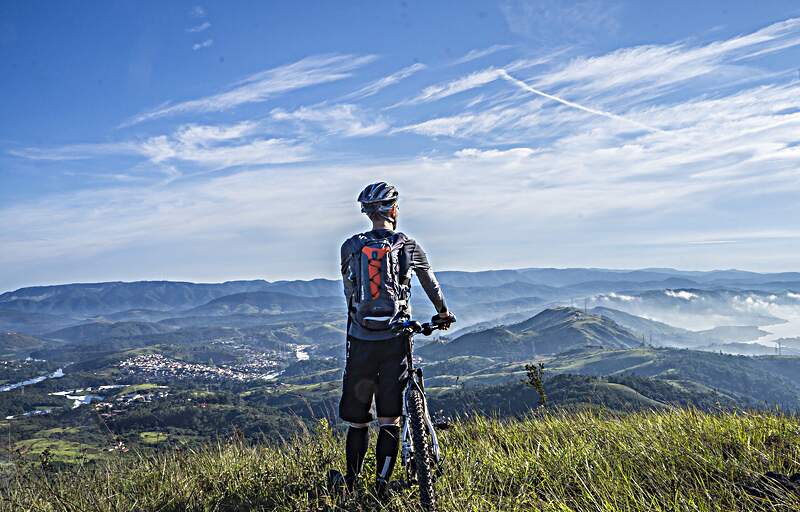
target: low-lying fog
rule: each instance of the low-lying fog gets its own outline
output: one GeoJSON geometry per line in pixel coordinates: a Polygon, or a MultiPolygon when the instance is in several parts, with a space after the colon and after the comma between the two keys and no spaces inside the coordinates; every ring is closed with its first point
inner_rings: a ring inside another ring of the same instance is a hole
{"type": "Polygon", "coordinates": [[[696,331],[701,331],[723,326],[758,326],[769,333],[754,341],[771,344],[779,338],[800,338],[800,293],[788,292],[774,293],[723,291],[685,290],[669,290],[651,291],[634,294],[610,293],[592,297],[589,303],[595,306],[603,306],[616,309],[649,319],[666,323],[673,326],[696,331]]]}

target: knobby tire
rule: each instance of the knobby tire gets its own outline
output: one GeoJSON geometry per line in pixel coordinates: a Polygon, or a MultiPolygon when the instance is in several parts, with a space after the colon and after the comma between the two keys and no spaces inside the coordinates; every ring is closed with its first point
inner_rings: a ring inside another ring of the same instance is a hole
{"type": "Polygon", "coordinates": [[[425,419],[424,399],[419,390],[415,389],[409,392],[409,418],[411,423],[412,439],[422,509],[428,511],[435,511],[435,503],[433,464],[427,431],[427,425],[425,419]]]}

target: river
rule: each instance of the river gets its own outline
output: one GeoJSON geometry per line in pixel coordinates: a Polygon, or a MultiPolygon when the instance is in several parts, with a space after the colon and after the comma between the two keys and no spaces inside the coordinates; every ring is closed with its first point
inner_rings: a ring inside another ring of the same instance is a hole
{"type": "Polygon", "coordinates": [[[45,375],[40,376],[23,381],[18,383],[7,385],[0,387],[0,392],[5,392],[13,390],[22,387],[30,385],[36,384],[50,378],[60,378],[64,376],[63,369],[59,368],[55,372],[45,375]]]}

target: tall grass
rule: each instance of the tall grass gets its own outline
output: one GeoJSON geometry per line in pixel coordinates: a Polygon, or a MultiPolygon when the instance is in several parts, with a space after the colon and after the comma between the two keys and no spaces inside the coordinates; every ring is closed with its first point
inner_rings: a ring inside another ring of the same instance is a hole
{"type": "MultiPolygon", "coordinates": [[[[479,418],[461,422],[442,434],[447,467],[437,486],[440,510],[665,511],[800,510],[800,495],[763,475],[770,471],[787,474],[800,473],[800,419],[767,414],[709,414],[688,410],[613,416],[593,412],[546,414],[520,421],[501,421],[479,418]]],[[[38,466],[17,466],[2,492],[2,511],[104,511],[375,510],[407,510],[417,497],[413,490],[396,494],[383,507],[368,491],[375,459],[368,459],[363,491],[339,501],[325,489],[326,469],[343,466],[342,440],[322,423],[316,433],[304,433],[281,447],[251,446],[241,440],[210,446],[197,451],[170,452],[153,455],[130,454],[97,466],[85,466],[58,472],[47,471],[38,466]]]]}

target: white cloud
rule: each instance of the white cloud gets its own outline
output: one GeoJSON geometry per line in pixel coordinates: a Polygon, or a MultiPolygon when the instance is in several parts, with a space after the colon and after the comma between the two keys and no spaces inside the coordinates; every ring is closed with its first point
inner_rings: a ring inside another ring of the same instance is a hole
{"type": "Polygon", "coordinates": [[[206,16],[206,12],[204,8],[202,6],[196,5],[191,8],[189,12],[189,16],[193,18],[202,18],[206,16]]]}
{"type": "Polygon", "coordinates": [[[281,164],[298,162],[309,159],[311,152],[308,147],[286,139],[258,139],[235,145],[209,146],[201,146],[189,144],[164,136],[159,136],[147,140],[141,147],[142,153],[155,163],[175,161],[187,162],[220,169],[225,169],[238,166],[247,165],[281,164]]]}
{"type": "MultiPolygon", "coordinates": [[[[468,139],[473,138],[480,138],[482,143],[510,143],[519,141],[524,137],[516,137],[524,134],[532,126],[539,123],[535,120],[540,116],[541,102],[537,100],[515,106],[501,105],[480,110],[469,110],[456,115],[436,118],[394,129],[392,133],[410,132],[433,137],[445,136],[468,139]]],[[[556,133],[556,127],[551,123],[551,133],[556,133]]]]}
{"type": "Polygon", "coordinates": [[[492,150],[482,150],[474,148],[466,148],[458,151],[454,154],[458,158],[463,158],[487,160],[505,160],[509,159],[518,160],[522,160],[526,159],[535,153],[534,149],[521,147],[504,150],[490,149],[492,150]]]}
{"type": "MultiPolygon", "coordinates": [[[[141,186],[78,192],[0,208],[2,260],[8,269],[42,269],[61,255],[82,259],[75,267],[99,260],[86,255],[117,249],[127,254],[145,254],[147,246],[184,242],[208,258],[224,256],[218,240],[225,240],[225,251],[242,254],[236,268],[260,268],[243,255],[270,263],[283,276],[298,276],[295,262],[284,255],[286,244],[311,244],[322,253],[305,266],[307,276],[320,275],[332,267],[325,252],[362,221],[353,198],[366,182],[379,178],[397,183],[403,195],[401,225],[433,247],[438,266],[479,268],[542,265],[667,266],[686,261],[688,266],[778,268],[795,266],[800,237],[793,223],[800,167],[798,84],[772,75],[773,82],[742,82],[734,88],[701,87],[728,77],[732,60],[791,43],[789,21],[777,28],[702,46],[682,44],[628,48],[595,58],[577,58],[559,65],[548,61],[535,78],[526,77],[524,84],[548,95],[536,94],[502,77],[497,67],[431,87],[416,97],[423,108],[398,115],[406,125],[391,130],[388,122],[355,105],[341,104],[272,109],[269,120],[222,125],[188,124],[166,135],[118,143],[15,150],[12,154],[38,160],[76,160],[120,153],[140,155],[146,164],[181,173],[193,168],[249,167],[196,179],[174,180],[163,187],[141,186]],[[339,155],[312,153],[308,142],[300,142],[308,130],[307,140],[374,134],[397,136],[397,148],[404,148],[401,133],[453,138],[426,145],[424,138],[412,142],[426,157],[406,153],[389,164],[368,151],[359,161],[344,165],[325,164],[339,155]],[[512,224],[517,251],[494,254],[481,250],[488,244],[507,245],[512,224]],[[629,120],[668,131],[631,130],[629,120]],[[465,91],[462,102],[429,103],[465,91]],[[291,141],[274,127],[300,128],[291,141]],[[429,220],[447,218],[448,237],[429,220]],[[296,161],[290,170],[257,165],[296,161]],[[657,95],[674,85],[681,94],[664,99],[657,95]],[[651,100],[640,104],[628,100],[652,95],[651,100]]],[[[282,91],[351,75],[352,63],[336,56],[267,71],[232,85],[225,93],[153,110],[155,117],[183,112],[210,112],[264,99],[282,91]]]]}
{"type": "Polygon", "coordinates": [[[334,55],[324,55],[305,58],[299,61],[260,72],[252,75],[232,85],[227,91],[197,99],[166,105],[133,117],[122,126],[128,126],[150,120],[179,114],[226,111],[244,104],[262,102],[275,95],[318,84],[340,80],[351,76],[352,71],[373,61],[374,56],[334,55]]]}
{"type": "Polygon", "coordinates": [[[443,84],[433,85],[425,88],[416,97],[406,100],[395,105],[393,107],[423,103],[435,101],[445,98],[449,96],[483,86],[500,78],[499,71],[493,68],[489,68],[443,84]]]}
{"type": "Polygon", "coordinates": [[[699,297],[695,294],[685,290],[672,290],[668,289],[663,292],[668,296],[674,298],[682,299],[683,300],[690,301],[699,297]]]}
{"type": "Polygon", "coordinates": [[[258,125],[250,121],[226,126],[185,125],[181,127],[171,136],[163,136],[151,137],[140,144],[139,152],[155,163],[184,162],[220,169],[246,165],[285,164],[307,160],[311,153],[309,147],[290,140],[275,138],[262,138],[250,137],[257,133],[258,125]]]}
{"type": "Polygon", "coordinates": [[[193,27],[188,28],[186,32],[193,33],[197,33],[202,32],[206,30],[211,27],[211,23],[207,21],[193,27]]]}
{"type": "Polygon", "coordinates": [[[338,104],[336,105],[324,105],[308,107],[302,107],[293,111],[288,111],[281,109],[274,109],[271,113],[272,120],[281,121],[287,121],[316,124],[322,127],[327,133],[350,137],[359,137],[375,135],[386,131],[390,126],[381,119],[370,119],[358,106],[350,104],[338,104]]]}
{"type": "Polygon", "coordinates": [[[312,153],[309,147],[296,141],[280,138],[258,138],[259,125],[251,120],[232,125],[207,125],[189,124],[181,126],[172,134],[155,136],[141,140],[104,144],[87,144],[50,148],[28,148],[11,152],[16,156],[34,160],[49,160],[53,161],[78,160],[121,155],[138,155],[168,171],[175,177],[183,174],[168,165],[172,163],[189,163],[209,168],[221,169],[240,166],[293,163],[309,159],[312,153]]]}
{"type": "Polygon", "coordinates": [[[474,49],[452,62],[452,65],[459,65],[476,60],[513,47],[510,45],[498,45],[500,44],[483,49],[474,49]]]}
{"type": "Polygon", "coordinates": [[[427,68],[427,66],[421,63],[415,63],[396,72],[373,82],[358,90],[346,96],[347,99],[363,98],[371,96],[386,88],[399,82],[427,68]]]}
{"type": "Polygon", "coordinates": [[[599,296],[600,299],[606,301],[614,301],[631,302],[639,300],[637,297],[611,292],[611,293],[604,295],[599,296]]]}
{"type": "MultiPolygon", "coordinates": [[[[652,132],[671,131],[677,126],[688,128],[690,118],[708,128],[710,115],[717,120],[721,114],[739,116],[737,108],[727,108],[742,98],[720,93],[720,87],[742,86],[757,85],[770,78],[781,78],[781,75],[762,73],[733,63],[755,53],[779,51],[795,44],[800,37],[800,19],[790,19],[742,36],[698,46],[681,43],[623,48],[601,56],[575,58],[561,65],[554,65],[554,60],[563,50],[541,58],[514,61],[505,68],[489,68],[448,82],[427,87],[416,96],[394,106],[412,105],[430,102],[485,86],[500,78],[522,91],[542,97],[574,109],[620,121],[618,131],[625,132],[636,127],[652,132]],[[509,69],[519,71],[539,64],[549,64],[548,71],[539,73],[534,80],[525,81],[511,75],[509,69]],[[683,103],[660,106],[658,102],[659,96],[685,86],[683,103]],[[717,103],[719,112],[688,107],[698,102],[717,103]],[[702,100],[703,83],[711,84],[709,91],[716,96],[715,100],[702,100]],[[691,79],[706,77],[699,87],[691,79]]],[[[399,130],[435,136],[472,137],[486,133],[495,142],[525,142],[525,135],[535,131],[560,136],[586,124],[587,116],[569,113],[545,104],[532,108],[519,93],[508,92],[495,98],[495,105],[481,110],[471,110],[415,122],[399,130]]],[[[793,158],[800,149],[781,149],[782,158],[793,158]]],[[[469,109],[486,102],[482,95],[467,102],[469,109]]],[[[769,104],[754,97],[759,109],[769,104]]],[[[686,133],[676,140],[686,144],[686,133]]],[[[780,108],[793,108],[783,100],[780,108]]],[[[761,120],[752,120],[762,127],[761,120]]]]}
{"type": "Polygon", "coordinates": [[[468,135],[472,132],[464,132],[475,127],[476,115],[468,114],[433,119],[393,130],[398,133],[406,131],[434,137],[443,135],[453,137],[462,134],[468,135]]]}
{"type": "Polygon", "coordinates": [[[213,39],[208,39],[200,43],[197,43],[192,46],[192,50],[195,51],[205,48],[211,47],[213,45],[214,41],[213,39]]]}
{"type": "Polygon", "coordinates": [[[678,43],[663,45],[647,45],[620,49],[601,56],[575,58],[562,67],[540,77],[534,82],[536,87],[551,88],[565,86],[572,93],[599,95],[604,94],[625,95],[631,87],[638,93],[647,92],[650,99],[668,88],[695,78],[719,71],[725,65],[729,65],[745,57],[752,56],[754,51],[759,53],[775,51],[799,44],[800,19],[790,19],[748,34],[699,46],[692,46],[687,43],[678,43]]]}

